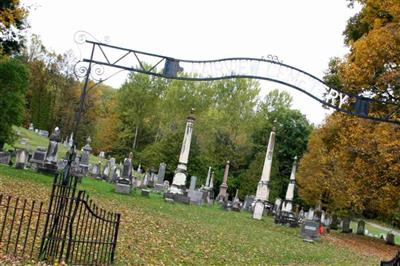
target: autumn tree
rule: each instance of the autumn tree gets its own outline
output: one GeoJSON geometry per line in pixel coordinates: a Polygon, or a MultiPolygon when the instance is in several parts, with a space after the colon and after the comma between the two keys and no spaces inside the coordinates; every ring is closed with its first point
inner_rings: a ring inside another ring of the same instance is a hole
{"type": "Polygon", "coordinates": [[[2,0],[0,3],[0,53],[5,53],[3,54],[10,55],[19,52],[23,46],[24,40],[20,32],[25,29],[27,26],[26,18],[28,14],[27,8],[21,4],[20,0],[2,0]]]}
{"type": "MultiPolygon", "coordinates": [[[[400,210],[400,203],[399,178],[396,172],[400,166],[399,156],[393,151],[400,149],[398,139],[399,129],[397,125],[373,122],[337,113],[334,113],[318,128],[311,135],[307,151],[300,164],[299,171],[300,194],[311,206],[322,200],[323,206],[331,211],[348,212],[356,213],[371,217],[391,220],[398,219],[396,215],[400,210]]],[[[344,32],[345,42],[350,48],[350,53],[342,59],[332,59],[324,79],[330,85],[355,94],[368,93],[373,98],[394,103],[399,103],[400,83],[400,37],[398,33],[400,29],[400,2],[395,0],[358,0],[362,7],[361,11],[349,20],[344,32]]],[[[373,112],[388,113],[396,110],[390,110],[384,104],[368,111],[373,112]]]]}

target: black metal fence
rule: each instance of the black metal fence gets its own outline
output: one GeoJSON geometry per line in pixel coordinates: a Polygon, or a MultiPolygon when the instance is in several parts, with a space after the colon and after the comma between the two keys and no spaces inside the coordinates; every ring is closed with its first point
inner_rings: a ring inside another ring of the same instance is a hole
{"type": "Polygon", "coordinates": [[[388,261],[381,261],[381,266],[400,266],[400,249],[397,254],[392,260],[388,261]]]}
{"type": "Polygon", "coordinates": [[[23,200],[9,196],[0,195],[0,254],[19,261],[38,260],[54,263],[63,261],[69,264],[78,265],[100,265],[113,264],[120,220],[120,214],[109,212],[97,207],[89,198],[85,191],[80,191],[76,194],[77,178],[64,179],[62,175],[58,175],[54,179],[50,200],[48,206],[42,202],[23,200]]]}

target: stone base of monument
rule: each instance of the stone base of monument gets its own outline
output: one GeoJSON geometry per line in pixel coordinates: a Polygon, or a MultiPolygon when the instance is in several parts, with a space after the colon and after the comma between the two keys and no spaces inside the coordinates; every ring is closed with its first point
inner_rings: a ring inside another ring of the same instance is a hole
{"type": "Polygon", "coordinates": [[[38,165],[38,168],[37,168],[39,172],[50,174],[56,174],[58,170],[58,167],[56,162],[50,162],[46,161],[43,165],[38,165]]]}
{"type": "Polygon", "coordinates": [[[183,203],[185,204],[189,204],[190,202],[190,200],[188,196],[184,194],[177,194],[169,192],[165,192],[167,193],[164,193],[164,198],[169,199],[175,200],[173,201],[176,202],[183,203]]]}
{"type": "Polygon", "coordinates": [[[277,224],[286,225],[286,224],[290,226],[291,227],[296,227],[299,225],[298,220],[295,216],[293,212],[280,211],[279,214],[275,215],[275,217],[274,222],[277,224]]]}
{"type": "Polygon", "coordinates": [[[146,189],[142,189],[141,191],[141,195],[145,197],[149,197],[150,193],[150,190],[146,189]]]}
{"type": "Polygon", "coordinates": [[[156,183],[154,186],[154,190],[157,192],[164,192],[165,190],[165,186],[164,184],[160,184],[156,183]]]}
{"type": "Polygon", "coordinates": [[[128,184],[116,183],[115,190],[116,193],[123,194],[130,194],[132,190],[132,189],[131,185],[128,184]]]}
{"type": "Polygon", "coordinates": [[[25,163],[21,163],[19,162],[15,164],[15,168],[18,169],[24,169],[26,165],[25,163]]]}

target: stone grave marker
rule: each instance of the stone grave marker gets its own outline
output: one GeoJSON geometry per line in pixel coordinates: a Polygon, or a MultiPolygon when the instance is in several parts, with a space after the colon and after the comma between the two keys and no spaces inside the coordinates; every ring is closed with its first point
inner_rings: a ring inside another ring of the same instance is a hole
{"type": "Polygon", "coordinates": [[[190,204],[201,205],[204,203],[203,195],[204,195],[202,191],[194,190],[189,190],[188,195],[190,202],[190,204]]]}
{"type": "Polygon", "coordinates": [[[364,235],[365,229],[365,222],[362,220],[360,220],[357,225],[357,234],[360,235],[364,235]]]}
{"type": "MultiPolygon", "coordinates": [[[[123,194],[130,194],[132,189],[131,188],[130,180],[125,178],[120,178],[122,179],[117,180],[115,189],[116,193],[123,194]]],[[[143,194],[143,191],[142,192],[143,194]]]]}
{"type": "Polygon", "coordinates": [[[9,152],[1,151],[0,152],[0,164],[2,164],[9,165],[11,160],[11,154],[9,152]]]}
{"type": "Polygon", "coordinates": [[[38,165],[40,166],[44,164],[46,157],[46,150],[42,147],[37,147],[37,148],[33,153],[32,158],[31,156],[30,162],[35,164],[37,167],[38,165]]]}
{"type": "Polygon", "coordinates": [[[166,170],[166,165],[163,161],[162,163],[160,163],[159,169],[157,175],[157,180],[156,184],[163,184],[166,170]]]}
{"type": "Polygon", "coordinates": [[[320,223],[315,221],[309,220],[305,220],[302,225],[301,228],[301,232],[300,234],[303,239],[307,241],[312,241],[320,239],[319,230],[320,223]]]}
{"type": "Polygon", "coordinates": [[[350,228],[350,224],[351,220],[350,217],[346,216],[345,216],[342,221],[342,231],[340,232],[345,233],[352,233],[352,229],[350,228]]]}
{"type": "Polygon", "coordinates": [[[191,180],[190,184],[189,191],[194,191],[196,186],[197,177],[195,176],[191,176],[191,180]]]}
{"type": "Polygon", "coordinates": [[[386,240],[386,244],[391,245],[395,245],[395,235],[392,233],[387,233],[386,240]]]}
{"type": "Polygon", "coordinates": [[[79,166],[82,170],[83,175],[87,175],[89,166],[89,159],[92,149],[90,145],[91,141],[90,135],[86,140],[86,144],[82,149],[81,160],[80,158],[79,166]]]}
{"type": "Polygon", "coordinates": [[[29,155],[28,151],[24,149],[18,149],[16,153],[16,163],[15,167],[18,169],[24,169],[28,161],[29,155]]]}

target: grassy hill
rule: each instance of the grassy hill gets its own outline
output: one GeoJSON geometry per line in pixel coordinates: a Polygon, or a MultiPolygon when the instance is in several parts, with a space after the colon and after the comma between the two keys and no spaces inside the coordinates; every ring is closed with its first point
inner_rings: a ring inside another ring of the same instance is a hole
{"type": "MultiPolygon", "coordinates": [[[[18,137],[13,145],[6,145],[5,149],[12,149],[12,147],[17,148],[25,148],[31,153],[39,146],[47,148],[49,143],[49,139],[38,134],[25,128],[21,127],[13,127],[17,133],[18,137]],[[28,142],[25,144],[21,144],[21,141],[24,137],[28,142]]],[[[62,159],[68,150],[69,149],[62,144],[63,143],[59,143],[58,148],[58,158],[62,159]]],[[[90,155],[90,160],[89,158],[90,163],[96,163],[103,160],[94,155],[90,155]]]]}
{"type": "MultiPolygon", "coordinates": [[[[163,201],[161,195],[151,193],[150,198],[141,197],[139,192],[134,192],[130,195],[121,195],[114,193],[114,186],[101,181],[85,178],[78,188],[87,190],[92,199],[101,207],[121,213],[121,224],[117,249],[117,265],[173,265],[177,264],[200,265],[377,265],[381,259],[388,259],[395,255],[396,247],[387,246],[382,241],[360,236],[334,233],[324,236],[321,242],[309,244],[303,241],[299,236],[299,228],[291,228],[275,225],[269,216],[260,221],[253,220],[250,213],[225,212],[219,206],[209,207],[202,207],[177,204],[169,204],[163,201]]],[[[0,164],[0,192],[19,196],[30,199],[48,200],[53,177],[43,175],[27,170],[18,170],[0,164]]]]}

